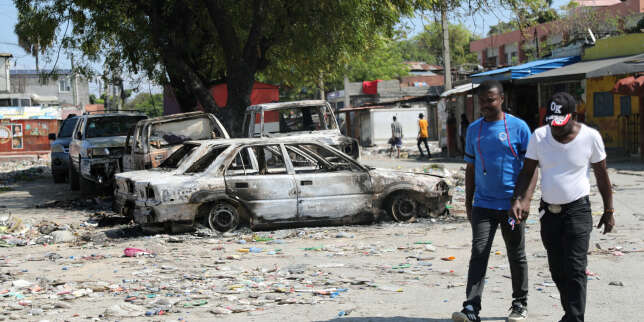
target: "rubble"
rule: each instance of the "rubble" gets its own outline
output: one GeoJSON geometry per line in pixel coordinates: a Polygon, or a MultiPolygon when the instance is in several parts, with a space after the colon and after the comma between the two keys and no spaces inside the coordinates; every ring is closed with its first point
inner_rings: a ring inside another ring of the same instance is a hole
{"type": "Polygon", "coordinates": [[[48,160],[40,159],[41,160],[27,161],[6,161],[0,162],[0,186],[13,184],[22,181],[31,181],[38,178],[51,176],[51,172],[48,160]]]}

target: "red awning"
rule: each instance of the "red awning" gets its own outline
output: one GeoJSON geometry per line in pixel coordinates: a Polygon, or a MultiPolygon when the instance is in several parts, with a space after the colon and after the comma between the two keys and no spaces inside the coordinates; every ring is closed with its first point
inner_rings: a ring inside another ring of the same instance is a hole
{"type": "Polygon", "coordinates": [[[618,80],[613,89],[613,93],[622,95],[635,96],[644,96],[644,76],[634,77],[635,76],[631,76],[618,80]]]}

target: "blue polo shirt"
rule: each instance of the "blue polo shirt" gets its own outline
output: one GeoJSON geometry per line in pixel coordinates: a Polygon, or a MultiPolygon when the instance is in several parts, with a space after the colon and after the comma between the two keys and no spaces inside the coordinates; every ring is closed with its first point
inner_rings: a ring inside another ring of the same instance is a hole
{"type": "Polygon", "coordinates": [[[529,127],[523,120],[506,113],[505,118],[498,121],[488,122],[481,118],[470,124],[467,130],[466,138],[465,161],[475,166],[475,190],[473,206],[497,210],[508,210],[511,206],[511,200],[517,179],[522,167],[529,140],[531,135],[529,127]],[[517,156],[512,153],[511,144],[517,156]]]}

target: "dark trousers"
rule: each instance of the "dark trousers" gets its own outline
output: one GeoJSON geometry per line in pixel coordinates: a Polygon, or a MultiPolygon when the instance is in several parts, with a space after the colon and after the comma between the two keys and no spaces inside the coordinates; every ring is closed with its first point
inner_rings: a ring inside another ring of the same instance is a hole
{"type": "Polygon", "coordinates": [[[525,222],[515,225],[514,231],[508,223],[508,214],[506,210],[496,210],[474,207],[472,213],[471,223],[473,236],[466,291],[467,299],[462,306],[472,305],[475,311],[479,312],[481,308],[481,299],[484,287],[486,270],[488,266],[488,261],[492,245],[497,228],[500,224],[506,248],[512,278],[513,298],[513,303],[519,303],[527,307],[528,281],[528,268],[525,250],[525,222]]]}
{"type": "Polygon", "coordinates": [[[548,261],[551,274],[560,294],[561,304],[565,312],[563,321],[568,322],[584,321],[587,279],[585,272],[587,264],[587,254],[592,226],[591,208],[588,196],[562,206],[562,211],[557,214],[549,212],[548,207],[542,201],[540,212],[545,211],[541,221],[541,238],[548,255],[548,261]]]}
{"type": "Polygon", "coordinates": [[[423,152],[421,146],[421,142],[424,142],[424,145],[427,151],[428,158],[429,157],[431,157],[431,154],[428,145],[428,138],[419,137],[417,141],[417,145],[420,152],[421,156],[423,156],[423,152]]]}

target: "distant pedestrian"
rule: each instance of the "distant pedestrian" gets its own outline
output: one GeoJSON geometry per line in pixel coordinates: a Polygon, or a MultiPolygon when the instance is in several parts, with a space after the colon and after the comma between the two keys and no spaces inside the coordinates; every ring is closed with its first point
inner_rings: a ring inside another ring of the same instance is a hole
{"type": "MultiPolygon", "coordinates": [[[[501,110],[504,98],[502,85],[497,81],[484,81],[478,88],[479,105],[483,116],[470,124],[466,133],[465,160],[467,164],[465,177],[466,193],[465,205],[467,218],[471,221],[472,233],[472,244],[466,288],[466,299],[460,312],[454,312],[452,316],[453,321],[470,322],[481,321],[479,315],[488,262],[495,234],[500,224],[503,238],[505,243],[512,281],[512,300],[508,322],[521,321],[527,319],[528,269],[525,248],[525,223],[513,224],[508,215],[516,179],[523,165],[523,160],[530,137],[529,126],[522,120],[501,110]]],[[[529,209],[529,198],[525,198],[527,205],[529,209]]],[[[531,197],[532,190],[525,194],[531,197]]],[[[536,179],[530,187],[536,186],[536,179]]]]}
{"type": "Polygon", "coordinates": [[[465,113],[464,112],[461,116],[461,121],[459,131],[460,140],[463,153],[465,152],[465,141],[466,137],[467,129],[469,125],[469,122],[465,113]]]}
{"type": "Polygon", "coordinates": [[[427,151],[427,157],[431,159],[431,155],[428,144],[428,121],[424,119],[424,115],[425,114],[421,113],[418,116],[419,119],[418,124],[419,130],[417,138],[417,145],[420,152],[420,157],[423,159],[424,155],[423,151],[421,147],[421,142],[425,144],[424,145],[427,151]]]}
{"type": "Polygon", "coordinates": [[[575,109],[576,103],[575,99],[567,93],[560,92],[553,95],[547,107],[545,120],[546,124],[536,130],[529,143],[524,166],[517,183],[511,213],[518,221],[525,221],[528,215],[521,201],[528,197],[526,190],[538,165],[541,170],[541,184],[542,198],[539,210],[542,243],[546,247],[551,275],[559,291],[561,303],[565,313],[560,322],[573,322],[584,321],[587,279],[586,273],[587,255],[592,227],[591,207],[589,200],[590,189],[589,174],[589,166],[591,166],[603,201],[604,211],[597,227],[604,226],[604,234],[610,232],[615,225],[611,185],[606,168],[606,155],[603,141],[598,131],[576,121],[575,109]]]}
{"type": "Polygon", "coordinates": [[[403,129],[401,123],[397,121],[397,120],[396,116],[393,116],[393,122],[391,123],[391,127],[392,135],[390,141],[391,146],[389,156],[391,157],[392,154],[394,149],[398,150],[397,151],[397,158],[400,158],[400,149],[402,145],[403,131],[403,129]]]}

